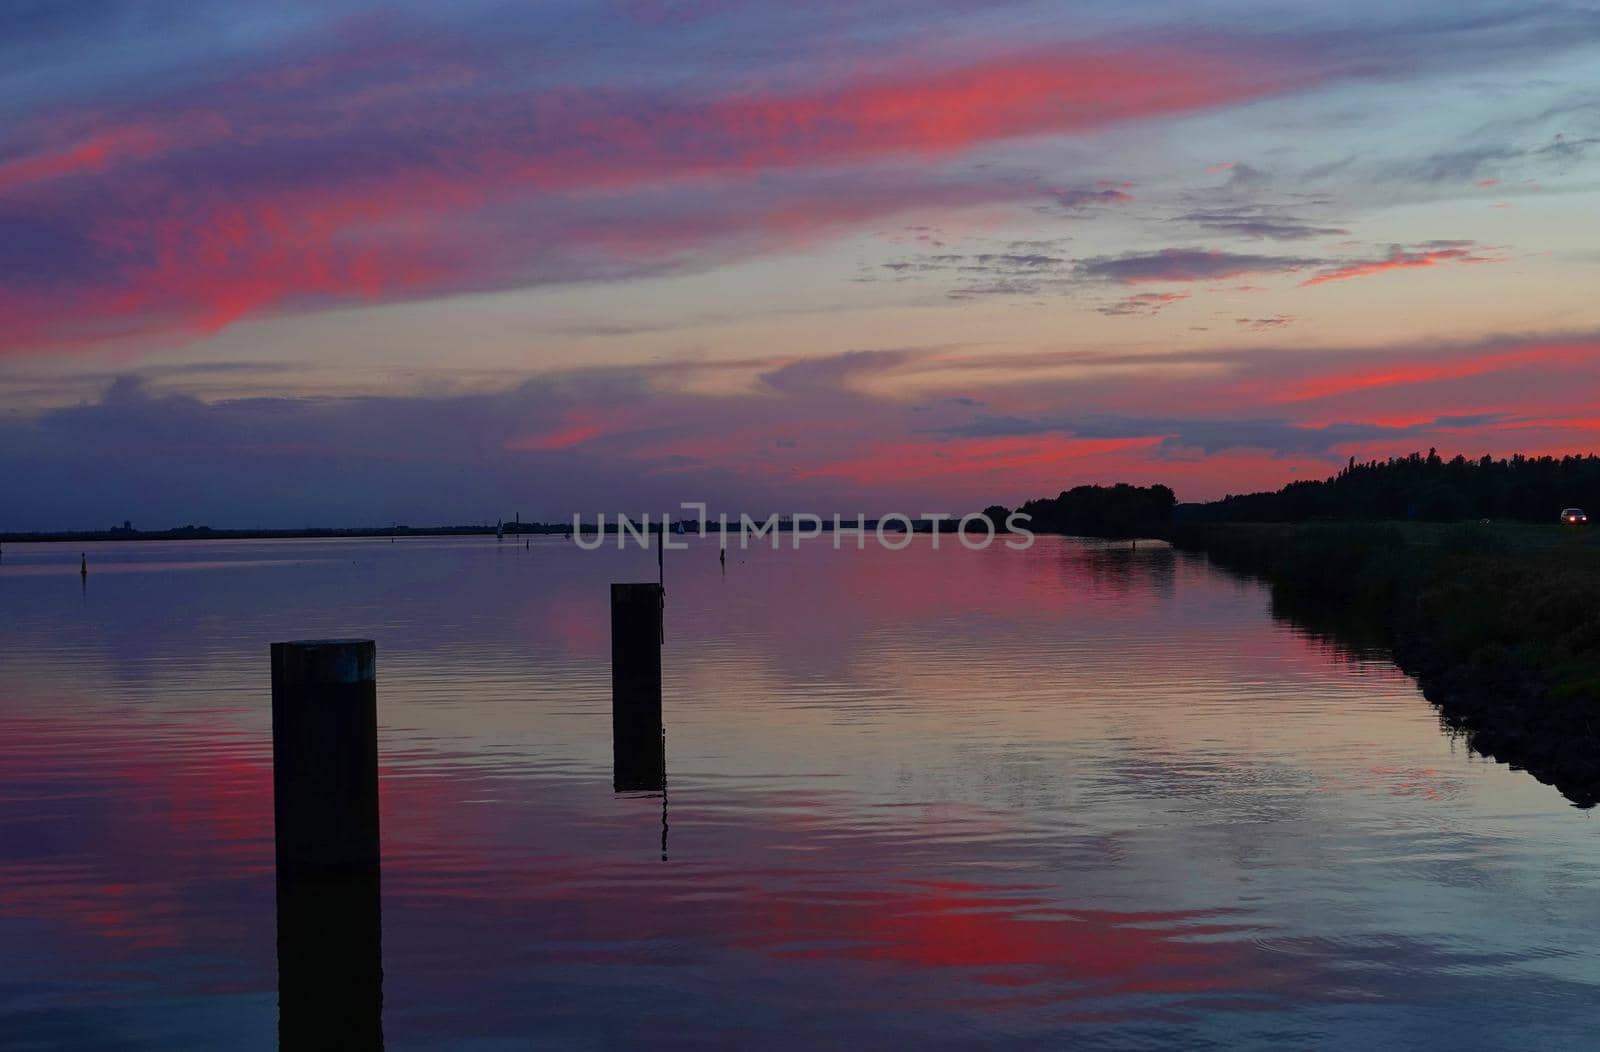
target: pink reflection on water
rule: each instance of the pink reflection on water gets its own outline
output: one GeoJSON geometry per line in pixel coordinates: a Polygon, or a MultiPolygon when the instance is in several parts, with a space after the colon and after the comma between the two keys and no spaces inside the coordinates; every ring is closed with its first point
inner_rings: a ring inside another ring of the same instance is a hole
{"type": "MultiPolygon", "coordinates": [[[[388,765],[383,776],[385,970],[391,983],[428,986],[428,971],[445,963],[478,973],[587,962],[626,970],[673,960],[697,970],[725,951],[769,962],[826,964],[840,991],[882,968],[923,973],[920,1000],[925,1011],[983,1009],[1081,999],[1234,993],[1272,999],[1308,977],[1303,967],[1293,976],[1251,940],[1257,929],[1225,910],[1112,911],[1077,908],[1053,885],[926,877],[961,860],[962,848],[938,846],[950,814],[901,809],[895,836],[852,825],[852,804],[835,794],[688,791],[671,808],[683,852],[667,863],[648,863],[656,803],[648,798],[616,799],[600,783],[474,773],[412,753],[403,772],[388,765]]],[[[173,955],[234,962],[223,974],[193,974],[195,990],[270,989],[274,983],[271,917],[271,783],[268,743],[222,738],[215,748],[175,747],[183,732],[157,720],[9,719],[0,720],[0,763],[9,785],[0,816],[12,830],[12,856],[0,864],[0,919],[41,922],[89,958],[152,961],[173,955]],[[95,758],[88,776],[75,769],[83,756],[95,758]]]]}

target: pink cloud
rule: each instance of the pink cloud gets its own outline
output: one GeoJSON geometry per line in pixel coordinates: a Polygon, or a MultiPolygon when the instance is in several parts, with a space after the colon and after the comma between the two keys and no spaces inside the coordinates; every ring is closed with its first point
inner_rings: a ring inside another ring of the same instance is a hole
{"type": "Polygon", "coordinates": [[[1150,315],[1158,313],[1166,307],[1189,298],[1189,292],[1170,292],[1166,293],[1144,293],[1131,296],[1104,307],[1098,308],[1099,312],[1109,316],[1150,315]]]}
{"type": "MultiPolygon", "coordinates": [[[[953,183],[924,167],[899,182],[858,166],[952,155],[1013,138],[1082,133],[1119,122],[1186,113],[1284,91],[1305,79],[1264,58],[1204,50],[1055,48],[937,68],[895,59],[838,86],[778,92],[728,90],[704,99],[551,88],[494,95],[466,60],[390,44],[370,56],[358,49],[260,71],[210,86],[202,97],[135,107],[115,123],[99,113],[62,114],[36,126],[37,149],[0,163],[0,188],[26,187],[38,207],[92,248],[96,263],[79,277],[35,290],[0,326],[0,352],[90,347],[128,339],[209,334],[240,320],[281,310],[399,299],[699,264],[712,244],[736,255],[787,249],[903,210],[1015,200],[1044,192],[997,178],[953,183]],[[675,207],[673,197],[716,195],[718,208],[675,207]],[[286,173],[259,162],[290,155],[308,158],[286,173]],[[833,179],[825,193],[805,183],[833,179]]],[[[1121,184],[1089,192],[1095,203],[1130,200],[1121,184]]]]}
{"type": "Polygon", "coordinates": [[[607,433],[606,429],[588,413],[574,412],[567,415],[566,422],[552,430],[537,432],[516,436],[504,442],[502,448],[516,452],[548,452],[568,449],[582,444],[607,433]]]}
{"type": "Polygon", "coordinates": [[[1393,246],[1386,257],[1376,260],[1359,261],[1337,266],[1313,276],[1300,283],[1302,288],[1397,270],[1429,268],[1447,264],[1476,264],[1504,262],[1501,257],[1480,254],[1465,243],[1444,247],[1409,251],[1399,246],[1393,246]]]}
{"type": "Polygon", "coordinates": [[[993,478],[995,473],[1008,472],[1007,485],[1015,485],[1020,478],[1049,477],[1051,471],[1069,467],[1081,459],[1147,448],[1160,441],[1160,436],[1120,438],[1068,438],[1052,435],[1030,435],[946,440],[942,442],[898,441],[879,444],[865,454],[824,464],[799,472],[801,478],[840,478],[862,486],[890,482],[943,480],[952,477],[993,478]]]}
{"type": "Polygon", "coordinates": [[[1530,366],[1585,365],[1600,360],[1600,344],[1583,342],[1533,345],[1481,353],[1462,353],[1451,356],[1436,355],[1388,364],[1376,369],[1363,368],[1346,371],[1334,371],[1297,381],[1274,400],[1285,402],[1308,401],[1375,389],[1425,384],[1481,376],[1530,366]]]}
{"type": "Polygon", "coordinates": [[[166,149],[173,141],[166,132],[147,125],[132,124],[104,128],[69,143],[50,147],[0,163],[0,190],[15,190],[33,183],[100,174],[115,164],[152,157],[166,149]]]}

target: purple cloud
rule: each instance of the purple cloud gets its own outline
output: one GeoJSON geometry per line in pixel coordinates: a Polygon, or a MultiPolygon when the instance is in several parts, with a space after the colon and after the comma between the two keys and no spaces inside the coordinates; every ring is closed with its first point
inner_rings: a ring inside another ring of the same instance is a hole
{"type": "Polygon", "coordinates": [[[1075,271],[1080,277],[1124,284],[1137,284],[1163,282],[1201,282],[1247,275],[1287,273],[1318,265],[1324,261],[1314,258],[1234,253],[1212,250],[1171,248],[1152,253],[1136,253],[1117,256],[1099,256],[1080,260],[1075,271]]]}

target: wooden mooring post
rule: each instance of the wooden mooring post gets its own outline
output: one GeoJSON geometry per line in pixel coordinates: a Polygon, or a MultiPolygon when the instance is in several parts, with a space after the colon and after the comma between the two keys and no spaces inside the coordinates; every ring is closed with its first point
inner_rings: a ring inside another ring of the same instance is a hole
{"type": "Polygon", "coordinates": [[[661,653],[663,602],[663,589],[659,583],[612,583],[610,596],[611,610],[614,769],[615,791],[661,791],[664,785],[661,653]]]}
{"type": "Polygon", "coordinates": [[[308,875],[363,871],[377,866],[379,859],[375,645],[372,640],[315,640],[272,644],[272,709],[275,839],[279,874],[308,875]]]}
{"type": "Polygon", "coordinates": [[[271,645],[280,1049],[382,1049],[381,907],[375,664],[375,644],[369,640],[312,640],[271,645]]]}

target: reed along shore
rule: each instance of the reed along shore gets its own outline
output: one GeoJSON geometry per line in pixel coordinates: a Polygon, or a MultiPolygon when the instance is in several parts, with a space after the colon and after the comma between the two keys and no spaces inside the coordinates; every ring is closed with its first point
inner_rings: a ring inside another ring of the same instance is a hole
{"type": "Polygon", "coordinates": [[[1526,770],[1584,808],[1600,800],[1600,529],[1514,524],[1305,523],[1175,525],[1167,537],[1178,549],[1202,553],[1216,566],[1268,582],[1276,614],[1323,634],[1352,643],[1382,643],[1476,752],[1526,770]]]}

